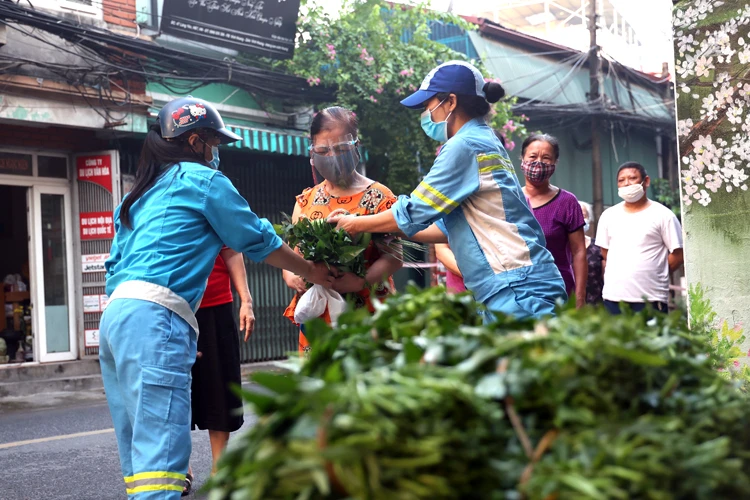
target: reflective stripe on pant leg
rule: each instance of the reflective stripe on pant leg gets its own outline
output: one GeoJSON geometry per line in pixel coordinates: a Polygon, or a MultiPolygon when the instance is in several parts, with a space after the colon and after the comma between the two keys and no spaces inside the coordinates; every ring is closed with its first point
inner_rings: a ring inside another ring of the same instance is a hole
{"type": "Polygon", "coordinates": [[[140,500],[161,499],[178,499],[181,495],[191,449],[189,418],[190,413],[189,374],[195,360],[196,332],[177,314],[158,304],[136,299],[117,299],[123,310],[116,334],[112,333],[110,340],[119,347],[113,350],[117,364],[117,375],[123,390],[123,396],[134,409],[131,449],[132,473],[126,476],[132,487],[128,487],[130,497],[140,500]],[[141,481],[141,479],[169,479],[169,481],[141,481]],[[162,474],[158,477],[144,476],[140,474],[162,474]],[[132,478],[140,482],[134,484],[132,478]]]}
{"type": "Polygon", "coordinates": [[[145,472],[124,478],[128,495],[133,495],[139,493],[157,491],[183,491],[186,474],[167,472],[145,472]]]}
{"type": "MultiPolygon", "coordinates": [[[[143,322],[149,324],[156,339],[154,346],[147,352],[142,352],[140,380],[134,381],[137,385],[134,389],[141,395],[133,427],[133,467],[136,474],[152,471],[164,471],[181,474],[183,482],[187,471],[191,448],[190,423],[190,372],[195,359],[197,343],[196,333],[186,321],[175,313],[166,309],[155,310],[143,317],[143,322]]],[[[146,485],[134,488],[138,500],[180,498],[182,484],[163,485],[159,489],[146,485]]]]}

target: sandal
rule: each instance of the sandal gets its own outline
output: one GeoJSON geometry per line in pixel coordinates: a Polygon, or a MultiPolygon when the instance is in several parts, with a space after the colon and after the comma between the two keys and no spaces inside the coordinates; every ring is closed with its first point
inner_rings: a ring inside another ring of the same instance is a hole
{"type": "Polygon", "coordinates": [[[191,491],[193,478],[192,474],[188,472],[186,475],[184,487],[181,496],[183,497],[189,495],[191,491]]]}

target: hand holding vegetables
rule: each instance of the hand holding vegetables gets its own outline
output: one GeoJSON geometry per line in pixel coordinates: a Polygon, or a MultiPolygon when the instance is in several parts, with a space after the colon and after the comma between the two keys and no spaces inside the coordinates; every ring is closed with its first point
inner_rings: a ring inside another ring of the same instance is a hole
{"type": "Polygon", "coordinates": [[[350,272],[346,272],[337,277],[334,281],[332,287],[334,290],[342,294],[356,292],[360,291],[366,287],[366,280],[362,277],[350,272]]]}
{"type": "Polygon", "coordinates": [[[331,214],[326,221],[330,224],[335,224],[337,230],[342,230],[346,232],[351,236],[355,236],[361,232],[356,228],[356,223],[359,217],[352,215],[331,214]]]}

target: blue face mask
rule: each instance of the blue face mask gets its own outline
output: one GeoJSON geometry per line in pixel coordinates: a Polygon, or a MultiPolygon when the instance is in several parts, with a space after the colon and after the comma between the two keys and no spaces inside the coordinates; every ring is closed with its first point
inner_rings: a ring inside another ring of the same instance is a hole
{"type": "Polygon", "coordinates": [[[218,146],[212,146],[211,151],[212,149],[212,158],[210,162],[209,163],[212,168],[216,170],[218,170],[220,162],[219,154],[219,150],[218,146]]]}
{"type": "Polygon", "coordinates": [[[428,109],[423,112],[421,116],[421,126],[427,136],[439,142],[443,143],[448,140],[448,125],[447,121],[452,112],[447,115],[444,121],[436,123],[432,120],[431,113],[436,109],[442,105],[445,100],[443,100],[431,110],[428,109]]]}

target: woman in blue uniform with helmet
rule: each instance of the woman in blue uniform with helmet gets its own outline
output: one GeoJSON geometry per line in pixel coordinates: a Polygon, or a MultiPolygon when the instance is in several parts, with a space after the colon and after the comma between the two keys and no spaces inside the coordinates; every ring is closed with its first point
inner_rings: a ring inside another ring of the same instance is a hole
{"type": "Polygon", "coordinates": [[[114,213],[116,233],[106,265],[106,290],[110,300],[100,322],[100,361],[105,390],[115,429],[123,474],[128,496],[140,499],[168,499],[181,497],[191,451],[190,426],[190,372],[196,357],[197,323],[195,316],[216,258],[223,244],[255,261],[290,270],[313,283],[330,286],[333,281],[326,266],[306,261],[281,241],[268,221],[257,217],[227,178],[216,169],[219,163],[218,146],[240,140],[239,136],[226,129],[220,115],[210,103],[187,96],[166,104],[145,139],[133,188],[114,213]]]}
{"type": "MultiPolygon", "coordinates": [[[[435,68],[426,76],[418,90],[400,102],[411,109],[422,109],[421,126],[429,137],[444,143],[430,171],[410,196],[401,196],[390,210],[368,217],[340,216],[329,219],[353,234],[364,232],[400,232],[419,241],[435,243],[450,243],[466,286],[490,312],[500,312],[520,318],[539,317],[553,313],[556,300],[568,298],[561,277],[547,248],[542,230],[529,208],[507,153],[485,120],[491,105],[505,94],[500,84],[486,81],[474,66],[461,61],[449,61],[435,68]]],[[[488,313],[486,320],[491,321],[494,317],[488,313]]]]}

